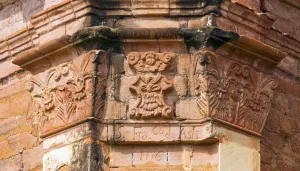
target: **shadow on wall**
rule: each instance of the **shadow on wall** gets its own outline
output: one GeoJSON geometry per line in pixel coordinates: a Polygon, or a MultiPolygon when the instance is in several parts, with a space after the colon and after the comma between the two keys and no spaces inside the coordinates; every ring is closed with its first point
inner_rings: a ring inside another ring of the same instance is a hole
{"type": "Polygon", "coordinates": [[[8,22],[7,24],[13,23],[17,22],[21,20],[25,23],[29,22],[30,20],[31,15],[37,12],[42,11],[45,7],[45,1],[48,1],[46,0],[4,0],[0,0],[0,3],[6,1],[7,6],[1,9],[1,5],[0,6],[0,21],[7,19],[11,17],[12,18],[7,21],[8,22]],[[10,2],[12,3],[7,3],[10,2]]]}

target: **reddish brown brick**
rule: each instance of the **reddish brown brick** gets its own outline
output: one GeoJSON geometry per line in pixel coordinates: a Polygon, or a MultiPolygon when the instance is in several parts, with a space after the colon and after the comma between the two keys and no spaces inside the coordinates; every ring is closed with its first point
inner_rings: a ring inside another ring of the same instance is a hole
{"type": "Polygon", "coordinates": [[[0,166],[1,170],[6,171],[18,171],[22,170],[22,158],[20,154],[16,155],[7,159],[1,160],[0,161],[0,166]]]}
{"type": "Polygon", "coordinates": [[[42,144],[38,146],[28,150],[26,150],[23,152],[23,156],[24,170],[31,170],[42,166],[43,150],[42,144]]]}
{"type": "Polygon", "coordinates": [[[0,136],[2,136],[16,129],[20,126],[21,126],[22,122],[24,121],[22,116],[14,116],[16,117],[11,117],[0,122],[0,136]]]}
{"type": "Polygon", "coordinates": [[[19,152],[23,150],[24,149],[29,147],[29,148],[33,146],[33,145],[37,140],[38,139],[29,133],[27,132],[23,132],[25,133],[20,133],[12,136],[8,138],[8,141],[10,150],[14,151],[15,152],[19,152]],[[21,142],[23,143],[20,143],[21,142]]]}

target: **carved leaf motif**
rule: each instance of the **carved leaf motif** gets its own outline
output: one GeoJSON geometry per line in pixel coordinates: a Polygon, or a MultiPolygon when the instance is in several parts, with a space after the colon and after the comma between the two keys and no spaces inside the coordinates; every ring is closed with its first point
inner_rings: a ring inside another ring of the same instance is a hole
{"type": "Polygon", "coordinates": [[[105,90],[105,86],[104,82],[105,82],[101,75],[99,74],[97,78],[96,93],[95,98],[95,102],[94,107],[95,107],[94,111],[95,113],[95,117],[100,118],[102,117],[103,113],[103,108],[105,103],[104,99],[103,95],[104,97],[105,90]]]}
{"type": "Polygon", "coordinates": [[[72,92],[66,89],[67,88],[62,88],[61,90],[59,89],[57,90],[56,95],[56,106],[55,113],[64,123],[68,123],[68,122],[70,115],[74,114],[76,110],[76,104],[73,97],[72,92]]]}
{"type": "Polygon", "coordinates": [[[271,79],[267,81],[260,86],[257,85],[259,73],[255,71],[246,65],[244,65],[219,58],[211,52],[205,51],[198,51],[193,56],[193,78],[198,81],[195,86],[195,91],[199,112],[204,117],[214,117],[222,120],[245,128],[253,131],[260,132],[266,120],[271,104],[271,99],[273,96],[273,90],[276,86],[275,81],[271,79]],[[223,67],[217,67],[223,65],[223,67]]]}
{"type": "Polygon", "coordinates": [[[248,117],[249,114],[248,111],[249,110],[247,106],[247,95],[243,93],[242,93],[239,98],[238,104],[237,105],[236,114],[234,119],[234,123],[237,124],[241,124],[241,122],[242,122],[244,118],[248,117]]]}
{"type": "Polygon", "coordinates": [[[218,95],[216,90],[215,89],[213,84],[211,84],[211,82],[208,76],[204,76],[200,75],[199,78],[199,84],[197,88],[199,89],[200,93],[198,99],[197,97],[197,102],[199,109],[200,114],[205,117],[209,117],[214,116],[218,107],[219,103],[218,95]]]}
{"type": "MultiPolygon", "coordinates": [[[[90,103],[90,101],[87,102],[87,95],[92,93],[93,89],[91,86],[87,87],[87,83],[88,85],[92,80],[93,73],[89,72],[84,72],[85,68],[88,64],[88,60],[84,60],[80,66],[73,65],[67,64],[63,64],[53,68],[49,69],[46,73],[46,77],[44,82],[40,80],[31,79],[28,84],[28,89],[31,93],[34,103],[38,104],[37,108],[35,108],[32,114],[36,116],[36,124],[39,124],[40,130],[47,130],[53,126],[62,124],[66,124],[81,117],[76,113],[87,112],[91,112],[84,108],[84,105],[90,103]],[[75,118],[70,119],[73,114],[75,118]],[[57,125],[57,120],[59,122],[57,125]]],[[[101,114],[101,110],[104,106],[103,97],[105,89],[104,80],[98,72],[98,80],[96,94],[95,99],[96,113],[101,114]]]]}

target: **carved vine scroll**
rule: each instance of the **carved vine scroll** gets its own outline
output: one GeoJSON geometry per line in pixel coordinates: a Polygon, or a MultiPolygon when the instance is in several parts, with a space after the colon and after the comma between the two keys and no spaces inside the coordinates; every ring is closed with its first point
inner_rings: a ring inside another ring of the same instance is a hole
{"type": "Polygon", "coordinates": [[[164,71],[174,54],[170,53],[163,53],[147,52],[143,53],[133,52],[128,55],[128,62],[131,67],[135,70],[136,74],[135,79],[131,85],[129,89],[137,94],[137,98],[136,102],[134,106],[130,111],[130,117],[134,119],[141,119],[164,118],[172,118],[172,114],[173,108],[164,102],[164,91],[168,89],[173,85],[172,81],[162,74],[162,71],[164,71]]]}
{"type": "Polygon", "coordinates": [[[200,114],[204,117],[212,117],[220,119],[256,132],[260,132],[264,125],[271,106],[271,100],[273,96],[273,90],[277,87],[275,79],[264,80],[264,81],[259,80],[259,73],[248,66],[222,58],[209,51],[199,51],[193,54],[193,73],[195,94],[197,98],[197,103],[200,114]]]}

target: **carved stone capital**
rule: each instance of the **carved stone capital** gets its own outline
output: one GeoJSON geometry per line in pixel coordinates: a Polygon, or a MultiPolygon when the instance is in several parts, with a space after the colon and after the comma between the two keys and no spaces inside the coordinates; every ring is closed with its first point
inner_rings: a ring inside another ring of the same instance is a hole
{"type": "Polygon", "coordinates": [[[270,75],[266,75],[246,65],[219,56],[212,52],[204,50],[195,52],[192,56],[193,62],[192,82],[199,112],[204,117],[212,117],[245,129],[259,133],[262,131],[270,109],[273,96],[273,92],[277,85],[275,80],[270,75]]]}
{"type": "Polygon", "coordinates": [[[57,130],[66,128],[70,125],[89,117],[93,117],[100,118],[104,102],[103,96],[105,89],[105,73],[100,72],[97,68],[99,64],[100,58],[105,58],[106,54],[104,51],[94,51],[90,53],[70,62],[61,64],[55,67],[53,67],[43,72],[33,76],[28,83],[28,90],[31,94],[34,106],[29,115],[33,118],[35,124],[39,124],[40,133],[42,137],[50,133],[56,132],[57,130]]]}

